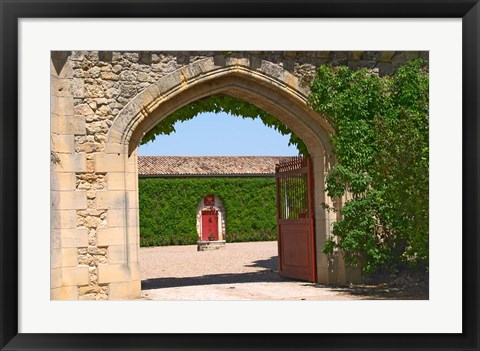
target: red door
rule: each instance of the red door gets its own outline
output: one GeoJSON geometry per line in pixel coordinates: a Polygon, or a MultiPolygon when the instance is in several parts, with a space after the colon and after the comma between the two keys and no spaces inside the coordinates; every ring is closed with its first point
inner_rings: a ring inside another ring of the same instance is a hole
{"type": "Polygon", "coordinates": [[[313,196],[313,181],[310,158],[298,157],[276,166],[277,206],[278,245],[279,257],[279,274],[285,277],[314,282],[316,278],[314,235],[313,196]]]}
{"type": "Polygon", "coordinates": [[[218,212],[215,210],[203,210],[202,213],[202,240],[207,241],[218,240],[218,212]]]}

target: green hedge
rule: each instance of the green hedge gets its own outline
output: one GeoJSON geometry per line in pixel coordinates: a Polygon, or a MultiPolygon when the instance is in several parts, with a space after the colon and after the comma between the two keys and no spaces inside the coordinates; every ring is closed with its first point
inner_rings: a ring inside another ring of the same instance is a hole
{"type": "Polygon", "coordinates": [[[275,178],[221,178],[139,178],[140,246],[187,245],[196,243],[198,239],[196,227],[197,206],[204,196],[214,194],[220,198],[225,208],[225,239],[229,242],[276,240],[277,231],[276,220],[275,189],[275,178]]]}

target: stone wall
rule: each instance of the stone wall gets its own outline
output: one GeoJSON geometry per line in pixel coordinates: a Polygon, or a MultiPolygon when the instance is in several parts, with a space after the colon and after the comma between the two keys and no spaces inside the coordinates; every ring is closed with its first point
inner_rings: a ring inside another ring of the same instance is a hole
{"type": "Polygon", "coordinates": [[[135,289],[139,289],[139,273],[131,273],[131,264],[135,262],[135,248],[138,244],[138,231],[128,229],[128,225],[138,228],[138,218],[129,212],[134,211],[136,185],[125,184],[133,177],[124,177],[123,173],[135,174],[135,165],[124,166],[121,154],[106,153],[108,134],[116,117],[138,94],[168,75],[192,63],[213,58],[215,65],[226,66],[238,59],[246,59],[252,72],[264,67],[263,62],[269,62],[267,74],[276,77],[283,71],[289,72],[298,79],[300,86],[307,90],[315,75],[315,67],[321,64],[346,65],[352,68],[368,67],[381,75],[390,74],[405,60],[420,57],[428,58],[428,52],[373,52],[367,51],[341,52],[163,52],[71,51],[67,52],[53,52],[51,60],[51,120],[52,158],[57,161],[52,166],[52,299],[105,299],[129,295],[122,292],[115,295],[112,291],[122,291],[124,282],[133,279],[137,282],[135,289]],[[113,238],[114,233],[122,232],[126,239],[113,238]],[[113,266],[125,271],[113,273],[113,266]]]}
{"type": "Polygon", "coordinates": [[[263,60],[271,62],[293,73],[305,86],[309,86],[315,75],[315,67],[321,64],[338,65],[344,65],[354,68],[366,67],[376,71],[381,75],[390,74],[402,63],[406,60],[418,57],[425,57],[429,54],[425,52],[360,52],[243,52],[222,54],[218,52],[123,52],[73,51],[69,56],[73,71],[72,88],[72,94],[74,98],[74,115],[84,117],[86,124],[86,135],[79,135],[75,137],[75,152],[95,153],[104,150],[105,136],[114,118],[127,103],[137,94],[154,83],[160,78],[190,63],[213,56],[220,60],[239,57],[249,57],[253,68],[263,60]]]}
{"type": "Polygon", "coordinates": [[[315,76],[315,69],[319,64],[345,65],[355,69],[365,67],[376,71],[381,75],[390,74],[406,60],[421,57],[428,58],[428,52],[396,52],[392,51],[384,52],[359,51],[351,52],[238,52],[232,53],[210,52],[137,52],[86,51],[74,51],[67,53],[73,72],[73,77],[70,88],[74,99],[74,116],[85,120],[86,134],[75,135],[75,151],[87,153],[87,168],[93,170],[93,163],[88,154],[104,151],[106,135],[115,117],[132,98],[158,80],[186,65],[213,56],[219,63],[240,57],[249,57],[253,69],[260,66],[262,60],[270,62],[298,77],[302,85],[308,87],[315,76]]]}

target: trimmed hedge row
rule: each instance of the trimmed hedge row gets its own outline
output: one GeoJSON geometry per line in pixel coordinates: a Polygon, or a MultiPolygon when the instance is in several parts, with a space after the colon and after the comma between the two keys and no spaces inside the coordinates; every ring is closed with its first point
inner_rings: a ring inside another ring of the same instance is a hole
{"type": "Polygon", "coordinates": [[[196,226],[197,206],[204,196],[211,194],[218,196],[222,201],[225,208],[225,241],[232,242],[277,240],[275,178],[219,178],[139,178],[140,246],[149,246],[182,245],[196,244],[198,237],[196,226]]]}

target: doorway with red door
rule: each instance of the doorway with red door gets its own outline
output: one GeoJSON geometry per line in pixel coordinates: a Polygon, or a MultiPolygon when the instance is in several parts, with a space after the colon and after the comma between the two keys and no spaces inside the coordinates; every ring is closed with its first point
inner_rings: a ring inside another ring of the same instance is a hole
{"type": "Polygon", "coordinates": [[[201,220],[202,224],[201,236],[203,241],[215,241],[219,240],[218,231],[218,210],[214,209],[202,210],[201,220]]]}
{"type": "Polygon", "coordinates": [[[225,242],[225,209],[221,200],[217,195],[210,194],[203,197],[199,203],[197,209],[197,224],[198,242],[200,246],[205,247],[209,249],[213,248],[217,248],[217,246],[224,246],[225,242]]]}

